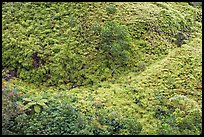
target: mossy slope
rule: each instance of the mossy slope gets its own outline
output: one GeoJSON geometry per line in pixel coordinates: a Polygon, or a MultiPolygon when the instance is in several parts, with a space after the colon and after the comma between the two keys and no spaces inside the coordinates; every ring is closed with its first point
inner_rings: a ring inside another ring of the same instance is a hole
{"type": "MultiPolygon", "coordinates": [[[[187,3],[174,3],[150,2],[140,3],[136,2],[130,3],[67,3],[63,4],[57,3],[24,3],[4,3],[2,12],[3,18],[3,69],[13,70],[17,69],[17,75],[25,82],[18,79],[14,80],[20,91],[24,93],[26,97],[40,95],[47,95],[57,97],[62,102],[70,102],[80,110],[83,114],[91,119],[89,124],[94,128],[94,132],[87,132],[87,134],[196,134],[200,134],[202,130],[201,122],[202,82],[202,13],[201,8],[192,7],[187,3]],[[116,45],[115,55],[110,56],[105,47],[103,35],[107,31],[113,33],[111,41],[106,43],[116,45]],[[104,122],[106,118],[113,119],[125,127],[117,127],[117,132],[112,133],[109,123],[104,122]],[[117,49],[123,49],[122,44],[127,44],[129,48],[124,56],[118,54],[117,49]],[[39,63],[36,68],[32,63],[35,53],[38,53],[39,63]],[[40,85],[42,85],[37,87],[32,84],[26,85],[25,81],[40,85]],[[128,33],[125,36],[119,35],[121,30],[128,33]],[[123,40],[120,44],[115,38],[119,38],[122,36],[123,40]],[[184,35],[184,39],[179,38],[179,34],[184,35]],[[46,87],[44,86],[55,85],[57,87],[46,87]],[[123,123],[128,123],[129,118],[129,122],[128,126],[123,123]],[[31,15],[35,20],[30,19],[31,15]],[[120,57],[127,57],[127,60],[120,57]],[[21,7],[22,11],[17,9],[21,7]],[[109,28],[116,27],[112,30],[109,28]],[[52,21],[55,22],[53,26],[52,21]]],[[[12,83],[11,79],[8,83],[12,83]]]]}

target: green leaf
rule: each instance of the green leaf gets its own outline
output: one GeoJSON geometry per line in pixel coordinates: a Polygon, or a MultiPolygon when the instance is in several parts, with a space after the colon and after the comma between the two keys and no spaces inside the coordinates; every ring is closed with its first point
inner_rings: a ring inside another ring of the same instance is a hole
{"type": "Polygon", "coordinates": [[[34,110],[36,113],[40,113],[41,109],[42,108],[38,105],[36,105],[34,106],[34,110]]]}
{"type": "Polygon", "coordinates": [[[25,110],[34,105],[36,105],[36,102],[31,102],[29,103],[23,107],[23,110],[25,110]]]}
{"type": "Polygon", "coordinates": [[[43,102],[38,102],[37,104],[46,108],[48,108],[48,106],[43,102]]]}
{"type": "Polygon", "coordinates": [[[23,98],[24,101],[29,101],[29,102],[33,100],[29,98],[23,98]]]}
{"type": "Polygon", "coordinates": [[[74,31],[78,29],[75,27],[71,29],[73,30],[71,31],[74,31]]]}
{"type": "Polygon", "coordinates": [[[16,103],[17,105],[21,105],[23,103],[21,101],[17,101],[16,103]]]}
{"type": "Polygon", "coordinates": [[[45,99],[40,100],[45,103],[48,102],[48,101],[49,100],[45,99]]]}

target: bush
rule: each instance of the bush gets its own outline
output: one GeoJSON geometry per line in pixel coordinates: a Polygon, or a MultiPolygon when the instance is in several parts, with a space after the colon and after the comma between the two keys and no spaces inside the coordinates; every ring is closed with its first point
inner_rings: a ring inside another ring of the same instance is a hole
{"type": "Polygon", "coordinates": [[[69,103],[60,103],[57,99],[53,99],[53,100],[49,102],[48,108],[39,113],[35,113],[31,115],[27,115],[26,113],[22,113],[12,120],[12,126],[9,127],[9,130],[19,135],[118,135],[122,134],[135,135],[139,134],[142,128],[141,124],[137,122],[137,120],[133,118],[129,117],[122,117],[114,112],[112,112],[102,109],[98,108],[95,115],[85,115],[79,110],[69,103]]]}
{"type": "MultiPolygon", "coordinates": [[[[118,23],[110,21],[109,21],[103,25],[100,29],[100,35],[99,33],[101,40],[100,47],[99,47],[103,52],[103,54],[107,60],[111,60],[113,62],[108,62],[107,66],[110,68],[110,66],[114,67],[117,65],[122,66],[126,63],[128,62],[131,40],[130,33],[129,35],[128,29],[126,26],[118,24],[118,23]]],[[[98,32],[98,28],[97,31],[95,32],[98,32]]]]}
{"type": "Polygon", "coordinates": [[[91,129],[92,133],[96,135],[119,135],[123,134],[128,135],[137,135],[141,132],[142,128],[142,126],[137,120],[137,119],[127,116],[122,116],[118,115],[116,111],[112,110],[107,110],[98,108],[96,114],[95,112],[95,116],[93,116],[90,118],[88,118],[91,124],[90,124],[92,128],[91,129]]]}
{"type": "Polygon", "coordinates": [[[4,133],[5,134],[13,134],[9,129],[14,123],[13,124],[13,119],[19,115],[21,112],[22,114],[22,107],[18,102],[22,101],[22,97],[23,97],[22,93],[19,92],[17,88],[11,87],[9,87],[2,82],[2,130],[4,133]]]}
{"type": "Polygon", "coordinates": [[[202,2],[189,2],[188,1],[189,5],[195,6],[193,7],[202,6],[202,2]]]}
{"type": "Polygon", "coordinates": [[[157,134],[168,135],[200,135],[202,131],[202,125],[201,112],[197,110],[192,111],[192,113],[188,114],[185,116],[178,116],[174,113],[185,113],[185,112],[181,110],[177,110],[173,113],[170,114],[170,113],[166,115],[161,118],[161,124],[159,129],[159,133],[157,134]],[[177,111],[179,111],[180,112],[175,112],[177,111]]]}
{"type": "Polygon", "coordinates": [[[112,14],[116,13],[117,10],[115,5],[111,4],[106,7],[106,11],[108,14],[112,14]]]}
{"type": "Polygon", "coordinates": [[[160,106],[160,109],[157,110],[155,114],[156,118],[157,118],[161,121],[161,125],[159,127],[158,134],[169,135],[194,135],[198,135],[201,133],[202,129],[202,115],[201,111],[194,100],[190,99],[185,96],[181,95],[177,96],[177,95],[169,99],[172,101],[168,104],[167,102],[163,102],[161,105],[164,105],[164,103],[167,108],[168,106],[168,110],[165,110],[160,106]]]}
{"type": "Polygon", "coordinates": [[[45,110],[40,113],[35,113],[32,115],[28,115],[24,114],[20,115],[15,119],[15,123],[17,123],[10,129],[12,130],[19,134],[23,134],[26,135],[30,134],[35,135],[61,135],[78,134],[80,130],[84,128],[84,123],[82,118],[78,110],[71,105],[72,104],[64,103],[60,104],[60,103],[55,102],[50,104],[48,109],[45,110]]]}

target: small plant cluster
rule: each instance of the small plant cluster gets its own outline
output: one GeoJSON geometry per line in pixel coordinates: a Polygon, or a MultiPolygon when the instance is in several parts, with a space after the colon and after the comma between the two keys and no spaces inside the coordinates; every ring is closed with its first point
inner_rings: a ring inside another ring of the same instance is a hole
{"type": "MultiPolygon", "coordinates": [[[[95,33],[99,35],[101,39],[101,42],[99,46],[99,49],[103,51],[103,55],[104,55],[106,59],[111,61],[113,61],[106,65],[110,68],[111,68],[111,65],[118,66],[116,65],[122,66],[127,63],[127,62],[129,58],[129,54],[131,42],[131,38],[129,33],[128,30],[127,26],[118,24],[118,23],[111,21],[109,21],[105,23],[104,26],[100,27],[97,25],[94,27],[95,33]],[[113,64],[110,64],[111,63],[113,64]]],[[[113,66],[112,67],[113,69],[113,66]]]]}
{"type": "Polygon", "coordinates": [[[5,85],[4,84],[2,81],[2,106],[3,104],[2,109],[3,113],[8,114],[9,114],[13,115],[18,114],[22,111],[22,107],[17,103],[22,100],[23,96],[23,94],[19,92],[18,94],[18,89],[14,87],[12,88],[13,87],[9,87],[5,85]]]}
{"type": "Polygon", "coordinates": [[[24,106],[23,107],[23,111],[24,109],[27,113],[28,114],[40,113],[42,110],[42,109],[47,108],[49,107],[45,104],[48,102],[45,98],[44,100],[41,96],[34,96],[36,97],[24,98],[23,97],[23,102],[24,106]]]}
{"type": "Polygon", "coordinates": [[[106,11],[108,14],[112,14],[116,13],[117,10],[115,5],[111,4],[107,6],[106,11]]]}
{"type": "Polygon", "coordinates": [[[109,111],[102,109],[97,109],[97,111],[95,117],[92,117],[92,126],[93,124],[92,131],[96,135],[137,135],[141,132],[142,128],[142,125],[136,120],[138,119],[133,118],[130,116],[121,116],[114,110],[107,110],[109,111]]]}
{"type": "Polygon", "coordinates": [[[161,125],[159,127],[158,134],[164,135],[182,135],[187,134],[185,135],[192,134],[200,134],[200,131],[202,131],[202,115],[201,111],[196,104],[197,104],[194,100],[190,99],[185,96],[181,95],[177,95],[169,99],[169,101],[165,100],[164,97],[161,92],[160,93],[157,97],[159,101],[159,106],[155,112],[155,117],[161,121],[161,125]]]}
{"type": "Polygon", "coordinates": [[[190,112],[186,112],[182,110],[178,109],[173,110],[175,111],[163,111],[162,114],[160,109],[160,116],[159,118],[161,122],[161,124],[158,131],[159,131],[158,134],[173,135],[180,135],[199,134],[202,130],[202,117],[201,110],[193,110],[190,112]]]}
{"type": "Polygon", "coordinates": [[[12,122],[11,122],[14,117],[15,119],[15,117],[23,112],[23,108],[22,107],[18,102],[22,101],[23,95],[23,94],[19,92],[17,88],[14,87],[10,87],[4,84],[4,82],[2,82],[2,128],[4,131],[8,130],[8,129],[12,124],[12,122]]]}
{"type": "Polygon", "coordinates": [[[77,110],[71,104],[67,103],[60,103],[56,101],[57,102],[54,102],[50,103],[48,108],[39,113],[35,113],[31,115],[25,115],[27,114],[20,115],[15,119],[16,123],[11,129],[17,133],[19,134],[28,135],[61,135],[78,134],[83,127],[84,126],[83,119],[81,119],[80,115],[77,110]]]}

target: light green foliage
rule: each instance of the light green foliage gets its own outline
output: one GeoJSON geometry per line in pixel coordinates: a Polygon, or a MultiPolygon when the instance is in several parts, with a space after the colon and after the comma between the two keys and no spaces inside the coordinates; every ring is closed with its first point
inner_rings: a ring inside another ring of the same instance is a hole
{"type": "Polygon", "coordinates": [[[133,3],[126,5],[123,3],[62,3],[20,3],[3,3],[3,41],[2,45],[3,55],[3,69],[13,70],[17,68],[17,74],[20,78],[32,83],[50,85],[68,84],[77,86],[94,84],[104,80],[103,75],[107,75],[106,80],[115,79],[126,70],[125,65],[129,71],[132,69],[136,72],[142,70],[141,64],[147,66],[164,55],[168,54],[168,48],[175,47],[169,42],[180,31],[189,32],[197,19],[192,19],[191,16],[198,16],[202,13],[197,9],[187,8],[189,13],[186,15],[174,9],[174,4],[169,4],[173,9],[165,8],[161,9],[159,5],[166,5],[163,3],[148,3],[148,9],[142,4],[138,3],[134,3],[138,10],[138,15],[143,8],[150,14],[154,14],[152,9],[157,9],[155,19],[150,15],[150,19],[146,19],[149,15],[145,16],[141,15],[135,19],[131,17],[133,13],[137,13],[133,7],[133,3]],[[134,44],[133,39],[147,40],[148,45],[140,47],[136,52],[135,49],[140,45],[134,44]],[[127,6],[127,15],[122,17],[124,11],[123,6],[127,6]],[[142,57],[145,51],[148,54],[147,58],[142,57]],[[109,68],[111,72],[104,71],[109,68]],[[100,20],[96,15],[101,15],[100,20]],[[96,9],[100,7],[101,11],[96,9]],[[15,53],[11,52],[15,49],[15,53]],[[97,35],[94,35],[93,30],[97,35]],[[144,52],[143,47],[146,47],[144,52]],[[96,62],[98,65],[94,65],[96,62]]]}
{"type": "Polygon", "coordinates": [[[42,98],[42,96],[34,96],[36,97],[23,98],[23,102],[24,106],[23,105],[23,110],[26,110],[31,109],[28,111],[33,112],[40,113],[42,109],[43,108],[47,108],[46,102],[47,104],[48,100],[42,98]]]}
{"type": "Polygon", "coordinates": [[[87,3],[33,2],[28,3],[16,2],[3,2],[2,7],[2,76],[6,79],[13,78],[11,72],[17,70],[18,78],[4,81],[8,86],[14,83],[18,90],[25,94],[19,102],[13,102],[21,105],[24,103],[24,111],[6,121],[8,127],[3,127],[5,134],[18,134],[69,135],[73,134],[80,135],[163,135],[199,135],[202,130],[202,58],[202,9],[199,3],[194,3],[193,6],[186,2],[123,2],[107,3],[103,2],[87,3]]]}

